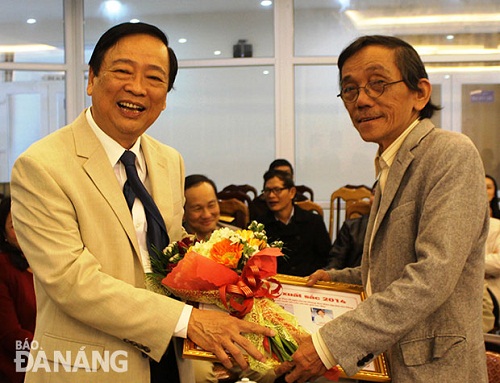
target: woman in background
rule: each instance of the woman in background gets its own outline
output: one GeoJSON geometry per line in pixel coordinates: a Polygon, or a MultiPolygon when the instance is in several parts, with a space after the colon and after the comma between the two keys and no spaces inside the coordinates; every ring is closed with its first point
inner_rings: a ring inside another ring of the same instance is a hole
{"type": "MultiPolygon", "coordinates": [[[[490,222],[487,240],[485,246],[485,279],[487,286],[487,290],[492,296],[492,300],[497,303],[497,305],[494,304],[495,321],[493,330],[498,331],[498,323],[500,319],[500,314],[495,306],[498,307],[498,302],[500,302],[500,218],[500,211],[498,203],[497,190],[497,184],[494,178],[488,175],[485,178],[487,195],[490,206],[490,222]]],[[[485,318],[483,314],[483,319],[485,318]]]]}
{"type": "Polygon", "coordinates": [[[490,216],[494,218],[500,219],[500,212],[498,194],[498,189],[496,181],[492,176],[486,174],[486,184],[488,199],[490,206],[490,216]]]}
{"type": "MultiPolygon", "coordinates": [[[[35,327],[36,311],[35,295],[33,281],[33,276],[30,270],[29,265],[19,246],[13,226],[10,212],[11,204],[10,196],[2,200],[0,204],[0,382],[19,383],[24,381],[24,372],[16,371],[16,365],[14,361],[16,357],[16,349],[27,344],[26,340],[31,344],[35,327]]],[[[21,351],[30,351],[25,348],[21,351]]],[[[22,359],[26,361],[26,356],[22,359]]]]}

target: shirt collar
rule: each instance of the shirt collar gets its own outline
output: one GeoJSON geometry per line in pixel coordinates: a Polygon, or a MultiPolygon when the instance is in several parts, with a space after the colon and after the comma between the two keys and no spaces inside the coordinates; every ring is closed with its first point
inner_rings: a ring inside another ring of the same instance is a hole
{"type": "MultiPolygon", "coordinates": [[[[117,142],[109,136],[98,126],[93,118],[91,111],[91,108],[88,108],[85,113],[87,121],[101,143],[105,151],[112,166],[115,166],[119,160],[125,149],[117,142]]],[[[145,162],[144,157],[141,150],[141,137],[139,137],[133,146],[130,150],[135,154],[137,158],[137,162],[139,169],[145,171],[145,162]]]]}
{"type": "MultiPolygon", "coordinates": [[[[294,205],[292,205],[292,210],[290,216],[285,224],[286,225],[288,225],[292,219],[294,215],[295,209],[294,210],[294,205]]],[[[273,214],[276,221],[280,221],[281,222],[278,217],[275,217],[277,216],[273,214]]]]}
{"type": "Polygon", "coordinates": [[[410,125],[389,147],[382,153],[380,153],[380,148],[377,153],[375,160],[375,165],[377,177],[379,175],[381,170],[386,167],[390,168],[395,158],[405,139],[409,134],[416,126],[420,122],[419,117],[410,124],[410,125]]]}

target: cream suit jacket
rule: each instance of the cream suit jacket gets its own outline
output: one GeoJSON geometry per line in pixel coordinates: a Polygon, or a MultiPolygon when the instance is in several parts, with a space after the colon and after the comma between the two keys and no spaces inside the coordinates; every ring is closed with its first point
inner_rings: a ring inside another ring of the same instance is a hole
{"type": "MultiPolygon", "coordinates": [[[[39,347],[33,351],[33,361],[44,360],[39,354],[42,348],[49,363],[35,371],[37,362],[27,374],[26,382],[91,382],[130,383],[149,382],[149,358],[159,360],[169,344],[184,303],[146,290],[144,274],[131,215],[106,153],[82,113],[74,122],[34,144],[18,158],[13,168],[11,190],[13,200],[12,211],[19,242],[34,272],[37,301],[37,324],[34,338],[39,347]],[[99,356],[114,358],[115,367],[90,363],[99,356]],[[61,354],[69,353],[70,366],[55,365],[51,363],[61,354]],[[98,369],[88,373],[85,362],[98,369]]],[[[163,216],[171,241],[178,240],[185,235],[182,223],[184,198],[183,193],[184,171],[182,158],[178,152],[144,134],[141,145],[146,161],[153,196],[163,216]]]]}
{"type": "Polygon", "coordinates": [[[382,198],[377,190],[367,230],[362,265],[357,268],[329,272],[333,280],[366,284],[369,269],[373,294],[358,307],[323,326],[320,333],[332,354],[348,374],[352,375],[382,352],[386,352],[393,383],[454,383],[458,382],[487,383],[485,355],[482,327],[482,302],[484,278],[484,246],[488,230],[489,216],[485,190],[483,165],[476,149],[469,139],[464,135],[435,128],[429,119],[424,119],[416,126],[403,143],[390,169],[382,198]],[[369,255],[369,244],[373,232],[373,240],[369,255]]]}

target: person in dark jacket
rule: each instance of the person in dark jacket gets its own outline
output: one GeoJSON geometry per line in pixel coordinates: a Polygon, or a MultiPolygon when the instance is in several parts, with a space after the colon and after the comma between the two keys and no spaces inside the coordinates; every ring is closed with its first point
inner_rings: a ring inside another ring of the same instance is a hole
{"type": "Polygon", "coordinates": [[[263,215],[257,218],[257,222],[264,223],[269,242],[279,240],[284,242],[283,252],[285,256],[278,259],[278,273],[296,276],[306,276],[318,269],[326,266],[328,262],[328,253],[331,246],[329,235],[322,217],[314,213],[302,209],[293,203],[296,192],[293,180],[287,173],[277,170],[270,170],[264,174],[264,188],[263,192],[269,211],[263,215]]]}
{"type": "MultiPolygon", "coordinates": [[[[324,269],[342,269],[360,266],[361,262],[365,237],[369,216],[369,214],[365,214],[360,217],[345,220],[329,252],[330,260],[328,266],[324,269]]],[[[372,188],[372,193],[370,197],[370,207],[374,197],[375,183],[372,188]]]]}
{"type": "Polygon", "coordinates": [[[338,270],[350,267],[360,266],[363,253],[363,246],[368,222],[369,214],[365,214],[360,217],[345,220],[329,252],[330,261],[325,269],[338,269],[338,270]]]}

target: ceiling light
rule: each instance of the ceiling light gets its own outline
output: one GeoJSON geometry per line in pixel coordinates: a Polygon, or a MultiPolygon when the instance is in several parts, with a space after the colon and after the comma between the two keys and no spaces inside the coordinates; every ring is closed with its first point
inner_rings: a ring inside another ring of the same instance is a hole
{"type": "Polygon", "coordinates": [[[119,13],[122,7],[122,5],[119,1],[115,0],[109,0],[104,2],[104,7],[106,12],[111,15],[119,13]]]}
{"type": "Polygon", "coordinates": [[[498,23],[500,20],[500,14],[498,13],[468,14],[439,14],[419,16],[400,16],[392,17],[363,15],[361,12],[353,10],[349,10],[345,12],[358,29],[362,29],[385,26],[388,27],[414,25],[445,24],[458,24],[469,25],[472,23],[498,23]]]}
{"type": "Polygon", "coordinates": [[[263,73],[264,75],[268,75],[270,73],[269,70],[264,70],[263,73]]]}
{"type": "Polygon", "coordinates": [[[18,45],[0,45],[0,53],[6,53],[33,52],[54,50],[58,49],[56,47],[44,44],[20,44],[18,45]]]}
{"type": "Polygon", "coordinates": [[[447,35],[446,38],[448,40],[453,40],[454,39],[454,35],[447,35]]]}
{"type": "Polygon", "coordinates": [[[139,19],[133,18],[135,19],[131,19],[130,22],[131,23],[138,23],[141,21],[139,19]]]}
{"type": "Polygon", "coordinates": [[[220,50],[216,50],[215,52],[214,50],[214,55],[219,56],[217,55],[221,55],[222,52],[220,50]]]}
{"type": "MultiPolygon", "coordinates": [[[[430,66],[426,66],[427,73],[443,73],[441,72],[450,73],[466,73],[475,72],[473,73],[482,72],[496,72],[500,71],[500,66],[465,66],[461,67],[457,66],[453,67],[454,66],[440,66],[434,67],[430,66]]],[[[445,78],[450,78],[450,75],[445,75],[445,78]]]]}
{"type": "Polygon", "coordinates": [[[421,55],[471,55],[500,54],[500,49],[498,47],[491,49],[485,49],[483,45],[418,45],[414,45],[415,50],[421,55]]]}
{"type": "Polygon", "coordinates": [[[28,18],[26,22],[29,24],[34,24],[38,21],[37,20],[33,18],[28,18]]]}
{"type": "Polygon", "coordinates": [[[262,0],[260,4],[265,7],[271,6],[272,5],[272,1],[268,0],[262,0]]]}
{"type": "Polygon", "coordinates": [[[182,38],[178,39],[178,42],[181,44],[183,44],[187,42],[187,39],[185,38],[182,38]]]}
{"type": "Polygon", "coordinates": [[[126,6],[123,5],[120,1],[116,0],[108,0],[101,3],[100,8],[100,9],[103,14],[103,16],[111,20],[117,20],[125,16],[126,12],[126,6]]]}

